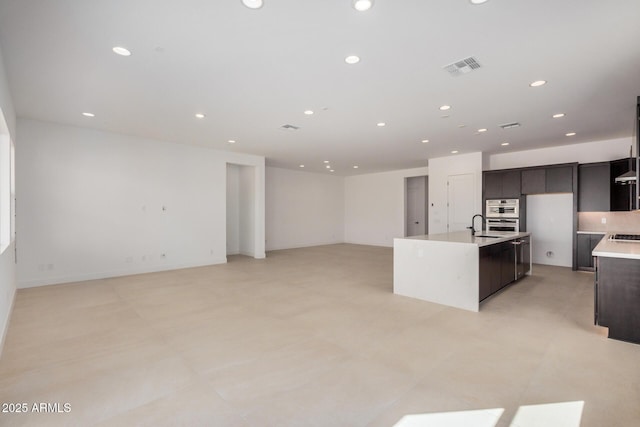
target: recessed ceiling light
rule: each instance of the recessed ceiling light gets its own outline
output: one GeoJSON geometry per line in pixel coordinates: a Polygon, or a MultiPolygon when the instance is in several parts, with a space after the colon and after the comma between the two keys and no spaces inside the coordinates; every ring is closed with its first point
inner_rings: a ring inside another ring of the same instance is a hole
{"type": "Polygon", "coordinates": [[[365,11],[370,9],[373,5],[373,0],[353,0],[353,7],[358,11],[365,11]]]}
{"type": "Polygon", "coordinates": [[[381,122],[377,123],[378,128],[379,127],[383,127],[386,126],[386,123],[382,122],[381,122]]]}
{"type": "Polygon", "coordinates": [[[83,112],[82,115],[86,117],[95,117],[95,114],[88,112],[83,112]]]}
{"type": "Polygon", "coordinates": [[[258,9],[262,7],[263,5],[263,0],[242,0],[243,6],[244,4],[247,8],[254,9],[258,9]]]}
{"type": "Polygon", "coordinates": [[[425,144],[429,142],[429,140],[427,139],[425,139],[421,141],[424,145],[425,144]]]}
{"type": "Polygon", "coordinates": [[[305,113],[303,114],[308,115],[312,115],[315,113],[311,110],[307,110],[303,112],[305,113]]]}
{"type": "Polygon", "coordinates": [[[478,129],[478,132],[483,133],[483,132],[487,132],[487,129],[485,128],[482,128],[478,129]]]}
{"type": "Polygon", "coordinates": [[[451,154],[456,154],[459,152],[457,150],[453,150],[452,152],[451,150],[451,154]]]}
{"type": "Polygon", "coordinates": [[[117,46],[112,48],[113,52],[119,55],[124,56],[130,56],[131,54],[131,53],[127,48],[117,46]]]}
{"type": "Polygon", "coordinates": [[[577,134],[574,132],[569,132],[571,133],[566,133],[566,136],[574,136],[577,134]]]}
{"type": "Polygon", "coordinates": [[[531,83],[530,82],[530,87],[538,87],[543,85],[547,83],[545,80],[538,80],[531,83]]]}
{"type": "Polygon", "coordinates": [[[329,169],[332,167],[330,165],[326,165],[326,168],[329,169]]]}
{"type": "Polygon", "coordinates": [[[448,110],[452,107],[448,105],[443,105],[438,108],[442,111],[444,111],[448,110]]]}
{"type": "Polygon", "coordinates": [[[195,116],[196,118],[201,119],[205,118],[206,117],[205,114],[200,113],[196,113],[195,116]]]}
{"type": "Polygon", "coordinates": [[[356,165],[353,166],[354,169],[358,169],[360,167],[356,165]]]}
{"type": "Polygon", "coordinates": [[[354,55],[350,55],[345,58],[345,61],[346,63],[351,65],[356,64],[360,61],[360,58],[358,56],[354,55]]]}
{"type": "Polygon", "coordinates": [[[302,164],[298,166],[301,168],[304,168],[305,166],[306,165],[302,164]]]}
{"type": "Polygon", "coordinates": [[[461,124],[457,126],[459,127],[457,128],[464,128],[467,126],[463,124],[461,124]]]}
{"type": "Polygon", "coordinates": [[[470,3],[475,5],[479,5],[484,3],[488,1],[489,0],[470,0],[470,3]]]}
{"type": "Polygon", "coordinates": [[[228,140],[228,143],[230,144],[234,144],[237,142],[234,140],[228,140]]]}
{"type": "Polygon", "coordinates": [[[335,172],[332,168],[330,171],[331,172],[335,172]]]}
{"type": "Polygon", "coordinates": [[[330,161],[328,160],[324,160],[325,165],[326,164],[330,163],[330,161]]]}
{"type": "Polygon", "coordinates": [[[500,145],[504,146],[508,146],[510,144],[507,142],[505,142],[500,145]]]}
{"type": "Polygon", "coordinates": [[[565,117],[565,113],[557,113],[559,114],[555,114],[551,117],[556,118],[560,118],[565,117]]]}

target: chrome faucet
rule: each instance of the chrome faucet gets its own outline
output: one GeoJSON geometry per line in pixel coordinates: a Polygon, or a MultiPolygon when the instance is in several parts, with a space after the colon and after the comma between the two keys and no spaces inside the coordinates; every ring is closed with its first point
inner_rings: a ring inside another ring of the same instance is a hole
{"type": "Polygon", "coordinates": [[[486,224],[486,220],[484,216],[480,214],[477,214],[472,217],[472,223],[470,227],[466,227],[471,230],[471,235],[473,236],[475,235],[475,231],[474,222],[476,217],[481,217],[484,224],[486,224]]]}

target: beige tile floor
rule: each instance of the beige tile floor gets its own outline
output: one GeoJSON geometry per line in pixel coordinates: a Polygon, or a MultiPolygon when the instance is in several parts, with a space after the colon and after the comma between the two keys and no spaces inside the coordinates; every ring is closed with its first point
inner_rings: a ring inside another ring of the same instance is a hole
{"type": "Polygon", "coordinates": [[[640,346],[607,339],[605,330],[592,326],[592,275],[557,267],[535,266],[533,274],[482,304],[480,313],[470,313],[392,294],[392,249],[344,244],[271,252],[265,261],[233,256],[226,265],[206,267],[29,289],[18,292],[0,367],[0,402],[70,403],[71,413],[0,414],[0,425],[155,426],[391,426],[406,414],[496,408],[506,408],[498,426],[507,426],[520,405],[584,400],[583,426],[640,426],[640,346]]]}

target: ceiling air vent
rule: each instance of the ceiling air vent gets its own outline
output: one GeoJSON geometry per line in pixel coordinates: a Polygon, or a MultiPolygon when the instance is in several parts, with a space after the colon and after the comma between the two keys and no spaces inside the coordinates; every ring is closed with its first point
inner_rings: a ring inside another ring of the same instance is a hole
{"type": "Polygon", "coordinates": [[[481,68],[480,63],[473,57],[465,58],[443,67],[449,74],[455,77],[460,75],[465,74],[477,69],[481,68]]]}
{"type": "Polygon", "coordinates": [[[295,131],[301,129],[297,126],[296,126],[289,124],[285,124],[280,127],[280,130],[289,131],[295,131]]]}
{"type": "Polygon", "coordinates": [[[509,129],[519,127],[521,126],[521,124],[517,122],[512,122],[514,123],[508,123],[500,125],[499,126],[503,129],[509,129]]]}

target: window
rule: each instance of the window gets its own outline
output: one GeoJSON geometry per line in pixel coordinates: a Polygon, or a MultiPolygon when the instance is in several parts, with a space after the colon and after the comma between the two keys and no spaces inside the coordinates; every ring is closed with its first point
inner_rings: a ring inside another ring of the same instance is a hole
{"type": "Polygon", "coordinates": [[[1,111],[0,112],[0,253],[4,252],[14,238],[15,230],[13,215],[15,203],[15,186],[14,171],[15,167],[14,154],[14,147],[9,134],[7,126],[1,111]]]}

